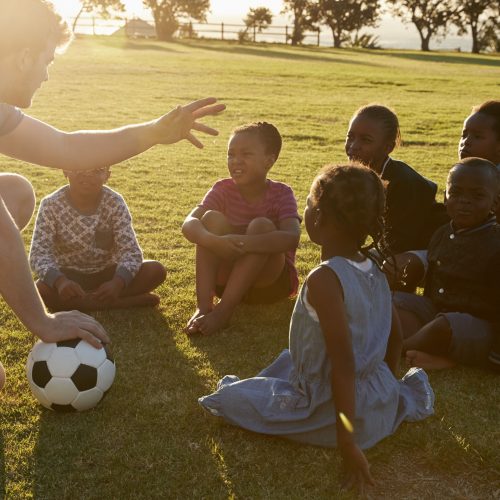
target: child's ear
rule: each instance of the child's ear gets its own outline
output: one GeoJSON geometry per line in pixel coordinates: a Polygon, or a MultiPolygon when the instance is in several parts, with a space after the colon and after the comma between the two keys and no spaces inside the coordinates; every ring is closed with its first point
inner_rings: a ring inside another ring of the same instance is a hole
{"type": "Polygon", "coordinates": [[[271,168],[275,163],[277,159],[275,155],[269,154],[267,156],[266,170],[270,170],[271,168]]]}
{"type": "Polygon", "coordinates": [[[20,50],[19,50],[15,57],[16,66],[21,72],[25,72],[30,68],[33,63],[33,58],[32,53],[30,49],[26,47],[20,50]]]}
{"type": "Polygon", "coordinates": [[[389,153],[392,153],[396,146],[396,143],[393,141],[387,141],[385,145],[385,153],[387,156],[391,154],[389,153]]]}

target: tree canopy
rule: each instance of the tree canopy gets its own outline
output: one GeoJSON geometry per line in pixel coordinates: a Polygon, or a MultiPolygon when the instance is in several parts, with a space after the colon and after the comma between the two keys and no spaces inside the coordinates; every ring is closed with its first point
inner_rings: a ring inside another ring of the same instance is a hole
{"type": "Polygon", "coordinates": [[[159,40],[167,41],[171,40],[174,34],[179,27],[179,23],[181,19],[189,20],[191,19],[202,22],[206,20],[206,15],[210,6],[210,0],[143,0],[144,5],[151,9],[155,23],[156,32],[159,40]]]}
{"type": "Polygon", "coordinates": [[[91,12],[96,11],[104,18],[109,17],[111,11],[124,12],[125,8],[121,0],[81,0],[81,7],[79,11],[74,19],[72,28],[74,32],[78,21],[80,17],[83,12],[91,12]]]}

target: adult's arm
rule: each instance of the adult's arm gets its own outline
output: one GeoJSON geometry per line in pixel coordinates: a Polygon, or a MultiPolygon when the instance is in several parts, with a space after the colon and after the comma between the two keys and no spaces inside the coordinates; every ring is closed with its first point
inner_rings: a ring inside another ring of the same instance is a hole
{"type": "Polygon", "coordinates": [[[24,245],[19,232],[6,208],[2,199],[0,197],[0,293],[26,328],[41,339],[48,342],[55,342],[79,337],[87,341],[96,347],[101,347],[101,342],[109,342],[109,338],[101,325],[91,317],[76,311],[66,313],[48,314],[36,289],[30,271],[24,245]]]}
{"type": "Polygon", "coordinates": [[[193,134],[193,130],[212,135],[219,134],[216,130],[196,121],[208,115],[214,115],[226,109],[223,104],[216,104],[216,98],[205,98],[176,108],[159,118],[151,121],[106,131],[90,131],[64,132],[34,118],[26,115],[15,129],[9,133],[0,137],[0,153],[31,163],[73,171],[94,169],[115,164],[134,156],[158,144],[171,144],[186,139],[200,149],[204,146],[193,134]]]}

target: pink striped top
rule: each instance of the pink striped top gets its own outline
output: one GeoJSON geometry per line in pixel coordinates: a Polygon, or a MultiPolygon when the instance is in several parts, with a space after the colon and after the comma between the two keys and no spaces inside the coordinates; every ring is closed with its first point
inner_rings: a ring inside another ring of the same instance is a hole
{"type": "MultiPolygon", "coordinates": [[[[298,211],[297,204],[293,191],[289,186],[283,183],[267,179],[267,189],[263,198],[256,202],[250,203],[244,199],[234,181],[229,178],[217,181],[206,194],[199,206],[206,210],[217,210],[225,215],[231,225],[244,228],[254,219],[258,217],[265,217],[269,219],[278,227],[281,221],[288,218],[296,218],[301,221],[298,211]]],[[[298,277],[295,262],[296,248],[286,252],[285,257],[289,266],[292,289],[291,295],[296,293],[298,288],[298,277]]]]}

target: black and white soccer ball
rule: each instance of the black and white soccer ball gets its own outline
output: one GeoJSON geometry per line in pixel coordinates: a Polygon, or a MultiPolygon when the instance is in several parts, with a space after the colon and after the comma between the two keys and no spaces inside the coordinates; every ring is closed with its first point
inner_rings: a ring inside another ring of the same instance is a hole
{"type": "Polygon", "coordinates": [[[115,363],[107,347],[98,350],[82,339],[74,339],[55,343],[45,343],[39,340],[33,347],[29,355],[26,366],[27,377],[33,394],[42,405],[52,410],[69,412],[87,410],[96,406],[110,388],[115,376],[115,363]]]}

